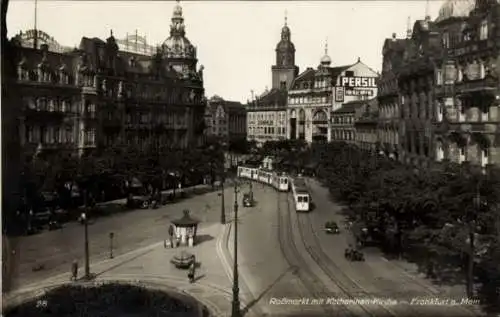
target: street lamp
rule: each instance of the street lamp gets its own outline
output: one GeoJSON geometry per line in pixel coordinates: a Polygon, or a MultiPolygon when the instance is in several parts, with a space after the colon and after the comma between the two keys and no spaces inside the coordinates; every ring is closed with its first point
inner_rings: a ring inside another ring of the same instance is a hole
{"type": "Polygon", "coordinates": [[[88,232],[88,220],[85,212],[81,214],[81,218],[84,225],[84,241],[85,261],[85,273],[84,278],[86,279],[90,279],[89,257],[89,251],[88,232]]]}
{"type": "Polygon", "coordinates": [[[109,233],[110,245],[110,257],[112,260],[113,256],[113,241],[114,233],[112,232],[109,233]]]}
{"type": "Polygon", "coordinates": [[[224,171],[221,175],[221,218],[220,220],[221,224],[225,224],[226,222],[225,211],[225,207],[224,188],[224,181],[225,183],[224,171]]]}
{"type": "Polygon", "coordinates": [[[238,268],[237,256],[238,256],[237,250],[238,218],[238,184],[235,180],[234,193],[235,200],[234,203],[234,261],[233,266],[233,288],[232,311],[232,317],[240,317],[240,308],[239,291],[238,268]]]}

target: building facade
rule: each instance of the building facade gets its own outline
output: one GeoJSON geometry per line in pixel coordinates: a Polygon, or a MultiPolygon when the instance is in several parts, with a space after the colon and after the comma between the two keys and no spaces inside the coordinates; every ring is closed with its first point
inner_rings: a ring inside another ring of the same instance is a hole
{"type": "Polygon", "coordinates": [[[457,10],[457,5],[450,2],[446,3],[441,10],[437,23],[441,31],[444,53],[440,63],[436,68],[436,107],[434,160],[439,161],[445,160],[458,163],[467,161],[474,165],[484,167],[489,164],[500,164],[500,158],[500,99],[500,27],[500,5],[499,1],[479,0],[466,2],[467,6],[463,5],[463,11],[457,10]]]}
{"type": "Polygon", "coordinates": [[[500,24],[500,4],[496,1],[448,1],[444,3],[436,20],[431,22],[430,17],[416,21],[406,40],[391,39],[386,41],[384,48],[384,72],[380,83],[381,91],[379,98],[381,113],[379,124],[382,149],[385,153],[398,157],[402,162],[423,166],[428,166],[436,162],[447,161],[458,163],[469,162],[475,165],[484,167],[489,164],[498,164],[500,160],[500,149],[498,143],[498,131],[500,90],[500,50],[497,44],[500,40],[500,34],[496,26],[500,24]],[[394,133],[394,120],[399,116],[398,137],[394,133]],[[396,104],[395,85],[399,91],[396,104]]]}
{"type": "Polygon", "coordinates": [[[379,147],[379,141],[380,139],[378,131],[379,116],[380,114],[377,99],[372,99],[362,113],[360,117],[355,120],[354,124],[355,134],[355,138],[356,144],[360,149],[374,153],[376,153],[379,147]]]}
{"type": "Polygon", "coordinates": [[[397,72],[403,61],[403,57],[406,47],[408,39],[397,39],[395,32],[390,39],[386,39],[382,51],[383,59],[381,75],[378,84],[378,94],[377,98],[378,102],[379,113],[377,125],[377,133],[378,139],[376,151],[382,153],[388,156],[397,158],[400,152],[399,143],[399,125],[401,118],[400,113],[398,76],[397,72]]]}
{"type": "Polygon", "coordinates": [[[407,40],[402,62],[398,70],[398,78],[400,107],[399,140],[399,150],[394,156],[406,163],[422,166],[428,166],[433,153],[434,140],[433,135],[433,121],[435,117],[435,89],[439,84],[435,77],[436,57],[443,55],[439,27],[427,17],[423,20],[418,20],[414,23],[413,31],[407,40]]]}
{"type": "Polygon", "coordinates": [[[227,101],[218,96],[213,96],[207,101],[207,105],[205,119],[206,117],[206,129],[207,135],[215,136],[229,140],[234,139],[246,138],[247,118],[245,107],[239,102],[227,101]]]}
{"type": "Polygon", "coordinates": [[[272,66],[272,86],[271,90],[266,89],[265,92],[248,103],[246,108],[247,114],[247,140],[254,141],[259,145],[267,141],[285,140],[287,136],[287,91],[298,74],[299,70],[295,63],[295,49],[294,45],[291,41],[291,33],[285,18],[285,24],[282,29],[281,34],[281,39],[276,48],[276,65],[272,66]]]}
{"type": "Polygon", "coordinates": [[[308,68],[295,79],[288,94],[288,109],[287,113],[288,129],[287,138],[304,140],[309,143],[316,141],[332,141],[340,136],[333,136],[333,112],[340,109],[343,104],[351,101],[366,100],[370,99],[377,95],[377,80],[378,74],[359,60],[355,64],[335,67],[330,67],[331,60],[325,47],[325,54],[321,59],[318,69],[308,68]]]}
{"type": "Polygon", "coordinates": [[[23,43],[31,42],[18,35],[10,41],[16,46],[15,53],[16,72],[15,85],[23,97],[19,128],[20,140],[24,153],[29,156],[66,150],[81,154],[89,150],[127,143],[141,147],[166,145],[174,147],[187,148],[202,142],[204,108],[203,67],[197,70],[196,49],[185,36],[184,20],[181,7],[176,4],[173,14],[170,35],[153,55],[127,51],[121,51],[112,33],[106,41],[95,38],[82,38],[79,48],[68,52],[59,50],[51,51],[50,47],[61,47],[38,36],[38,32],[32,32],[34,47],[24,47],[23,43]]]}
{"type": "Polygon", "coordinates": [[[351,101],[343,104],[341,108],[334,110],[331,114],[332,117],[331,128],[332,141],[341,141],[349,143],[356,144],[357,140],[355,124],[362,116],[365,113],[372,107],[376,107],[376,99],[369,100],[365,100],[351,101]]]}
{"type": "Polygon", "coordinates": [[[275,89],[264,93],[262,96],[256,98],[253,102],[249,103],[246,108],[247,116],[247,141],[255,141],[259,146],[268,141],[286,140],[286,109],[287,92],[284,90],[279,90],[275,89]]]}
{"type": "Polygon", "coordinates": [[[291,88],[288,93],[287,116],[288,127],[287,132],[287,139],[297,139],[304,140],[309,143],[313,141],[330,141],[329,125],[332,100],[332,83],[338,70],[339,69],[330,67],[331,59],[328,55],[327,47],[325,47],[325,54],[321,59],[320,64],[317,69],[308,68],[293,81],[291,88]]]}

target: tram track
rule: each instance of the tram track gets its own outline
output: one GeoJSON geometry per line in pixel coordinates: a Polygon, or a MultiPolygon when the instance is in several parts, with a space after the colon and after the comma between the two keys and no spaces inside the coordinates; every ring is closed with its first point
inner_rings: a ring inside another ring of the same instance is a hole
{"type": "MultiPolygon", "coordinates": [[[[345,274],[341,268],[333,261],[330,258],[322,249],[314,227],[310,221],[308,214],[299,214],[298,217],[300,234],[306,245],[306,249],[309,254],[323,271],[338,288],[340,288],[346,297],[353,300],[360,299],[370,299],[374,297],[365,291],[361,286],[345,274]],[[312,240],[308,237],[307,237],[304,229],[307,229],[312,240]]],[[[377,317],[386,317],[399,316],[382,305],[370,305],[368,309],[368,305],[357,304],[368,316],[377,317]]]]}
{"type": "MultiPolygon", "coordinates": [[[[292,222],[288,197],[288,193],[278,193],[277,207],[278,215],[279,242],[281,251],[285,259],[291,267],[296,268],[296,274],[304,286],[307,290],[309,296],[315,299],[325,299],[332,296],[325,284],[311,269],[299,251],[293,237],[292,222]],[[286,246],[289,247],[288,251],[286,246]]],[[[327,316],[358,316],[350,311],[345,305],[334,306],[326,304],[320,306],[327,316]]]]}

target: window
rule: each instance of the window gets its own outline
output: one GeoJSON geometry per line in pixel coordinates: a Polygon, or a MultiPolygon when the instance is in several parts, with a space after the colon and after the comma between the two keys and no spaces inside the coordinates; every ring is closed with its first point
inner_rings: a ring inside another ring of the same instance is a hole
{"type": "Polygon", "coordinates": [[[41,128],[40,126],[40,137],[41,143],[47,143],[48,141],[48,135],[47,128],[42,126],[41,128]]]}
{"type": "Polygon", "coordinates": [[[346,71],[345,74],[346,77],[353,77],[354,76],[354,72],[352,71],[346,71]]]}
{"type": "Polygon", "coordinates": [[[53,139],[55,144],[56,143],[60,143],[60,141],[61,129],[59,127],[55,127],[54,130],[53,139]]]}
{"type": "Polygon", "coordinates": [[[71,127],[67,127],[69,128],[66,128],[65,136],[65,140],[63,140],[67,143],[72,143],[74,142],[73,137],[73,133],[71,127]]]}
{"type": "Polygon", "coordinates": [[[436,70],[436,85],[442,85],[443,83],[443,75],[442,70],[436,70]]]}
{"type": "Polygon", "coordinates": [[[486,20],[484,22],[483,20],[480,26],[480,30],[479,35],[480,40],[486,40],[488,37],[488,24],[486,20]]]}
{"type": "Polygon", "coordinates": [[[84,144],[87,145],[93,145],[95,142],[95,129],[88,129],[90,130],[86,130],[84,134],[84,144]]]}
{"type": "Polygon", "coordinates": [[[48,100],[47,105],[48,105],[47,110],[51,112],[53,112],[55,109],[54,100],[48,100]]]}
{"type": "Polygon", "coordinates": [[[442,42],[442,43],[445,48],[449,48],[450,40],[449,34],[450,33],[447,32],[443,33],[442,42]]]}
{"type": "Polygon", "coordinates": [[[29,143],[35,142],[34,134],[34,130],[32,126],[26,126],[26,141],[29,143]]]}

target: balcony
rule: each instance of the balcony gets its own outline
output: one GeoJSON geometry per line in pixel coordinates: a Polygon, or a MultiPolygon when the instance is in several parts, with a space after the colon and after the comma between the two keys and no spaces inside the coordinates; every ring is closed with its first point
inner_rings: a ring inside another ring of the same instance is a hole
{"type": "Polygon", "coordinates": [[[465,41],[457,43],[453,48],[448,49],[448,56],[452,58],[468,54],[472,54],[486,50],[491,48],[495,46],[493,38],[488,40],[470,41],[465,41]]]}
{"type": "Polygon", "coordinates": [[[486,78],[481,79],[462,82],[456,84],[456,92],[459,94],[465,94],[484,91],[491,91],[492,93],[498,91],[498,80],[491,76],[484,77],[486,78]]]}
{"type": "Polygon", "coordinates": [[[453,96],[455,94],[455,90],[453,85],[440,85],[434,87],[434,92],[437,97],[453,96]]]}
{"type": "Polygon", "coordinates": [[[56,121],[63,120],[66,115],[68,115],[64,112],[60,111],[40,110],[32,109],[29,109],[25,110],[25,116],[27,120],[31,120],[45,122],[56,121]]]}
{"type": "Polygon", "coordinates": [[[97,95],[97,91],[96,87],[92,86],[83,86],[82,89],[82,94],[95,95],[97,95]]]}

